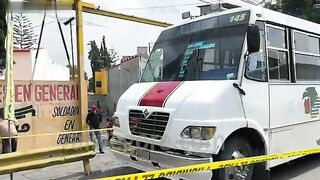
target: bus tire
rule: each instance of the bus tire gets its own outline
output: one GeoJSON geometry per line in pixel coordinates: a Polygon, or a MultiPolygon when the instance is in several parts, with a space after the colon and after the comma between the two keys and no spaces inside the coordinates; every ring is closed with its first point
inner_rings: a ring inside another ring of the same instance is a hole
{"type": "MultiPolygon", "coordinates": [[[[255,156],[255,154],[251,144],[250,143],[247,139],[241,136],[234,136],[227,140],[217,156],[216,155],[215,161],[219,161],[226,160],[242,158],[247,157],[255,156]]],[[[214,170],[212,180],[239,180],[237,179],[246,180],[253,180],[254,170],[255,169],[254,165],[248,165],[246,166],[236,167],[232,167],[221,169],[214,170]]]]}

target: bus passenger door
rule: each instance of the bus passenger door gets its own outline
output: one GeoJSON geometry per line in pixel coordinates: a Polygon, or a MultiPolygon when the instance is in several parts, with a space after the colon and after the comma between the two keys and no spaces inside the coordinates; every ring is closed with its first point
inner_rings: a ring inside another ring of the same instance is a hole
{"type": "Polygon", "coordinates": [[[268,82],[266,57],[265,38],[265,24],[260,22],[255,23],[259,26],[260,30],[260,51],[249,55],[246,63],[245,64],[245,69],[244,76],[241,87],[243,88],[246,94],[242,98],[245,115],[248,121],[248,126],[252,128],[258,128],[261,134],[266,142],[267,147],[265,148],[269,149],[268,143],[269,139],[269,92],[269,86],[268,82]]]}
{"type": "MultiPolygon", "coordinates": [[[[289,124],[294,121],[290,113],[291,109],[295,106],[292,101],[291,92],[287,91],[291,88],[290,66],[289,53],[289,47],[287,42],[287,38],[286,29],[282,27],[267,25],[266,29],[267,39],[267,49],[269,73],[270,89],[269,100],[270,98],[270,115],[271,145],[271,149],[270,153],[280,153],[295,150],[294,140],[290,137],[293,132],[291,128],[285,126],[289,124]]],[[[270,162],[272,166],[282,163],[282,160],[270,162]]]]}

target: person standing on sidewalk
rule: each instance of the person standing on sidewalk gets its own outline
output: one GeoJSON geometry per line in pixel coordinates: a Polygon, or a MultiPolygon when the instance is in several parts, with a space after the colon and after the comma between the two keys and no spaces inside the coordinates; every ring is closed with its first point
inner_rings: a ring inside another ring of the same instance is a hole
{"type": "MultiPolygon", "coordinates": [[[[92,105],[91,107],[91,111],[88,114],[86,120],[87,124],[89,125],[90,129],[95,130],[96,130],[100,129],[100,125],[102,121],[102,115],[99,113],[96,105],[92,105]]],[[[95,132],[90,132],[90,136],[92,143],[93,141],[93,136],[95,135],[98,142],[99,148],[100,153],[104,153],[103,148],[101,137],[101,132],[99,131],[93,131],[95,132]]]]}

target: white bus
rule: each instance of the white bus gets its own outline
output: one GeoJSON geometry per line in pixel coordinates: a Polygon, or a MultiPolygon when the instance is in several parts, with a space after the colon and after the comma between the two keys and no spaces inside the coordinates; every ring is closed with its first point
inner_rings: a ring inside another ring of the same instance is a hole
{"type": "MultiPolygon", "coordinates": [[[[249,7],[233,9],[204,16],[188,21],[165,30],[160,35],[153,49],[140,82],[130,87],[120,98],[114,118],[114,137],[111,141],[111,147],[114,155],[134,167],[145,171],[187,165],[268,154],[278,153],[320,147],[320,117],[319,113],[320,105],[320,55],[320,25],[304,20],[259,7],[249,7]]],[[[201,175],[201,179],[211,179],[222,180],[241,179],[246,180],[268,178],[270,168],[293,159],[282,159],[265,163],[240,167],[234,167],[195,174],[185,175],[178,175],[187,179],[195,179],[196,175],[201,175]]]]}

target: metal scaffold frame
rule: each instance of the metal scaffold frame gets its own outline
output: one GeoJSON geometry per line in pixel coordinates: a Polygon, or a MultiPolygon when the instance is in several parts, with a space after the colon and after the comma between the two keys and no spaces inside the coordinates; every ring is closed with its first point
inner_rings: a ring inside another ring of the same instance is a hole
{"type": "MultiPolygon", "coordinates": [[[[163,27],[168,27],[172,25],[172,24],[167,23],[139,17],[122,14],[114,12],[101,10],[97,8],[95,8],[93,4],[89,3],[85,3],[80,0],[76,0],[73,7],[75,8],[76,13],[76,17],[77,51],[78,75],[79,73],[78,83],[80,88],[80,102],[81,106],[80,111],[82,122],[82,129],[87,129],[86,118],[87,108],[88,110],[87,103],[88,99],[87,94],[87,85],[85,81],[84,74],[84,50],[83,43],[84,45],[83,36],[83,19],[82,12],[105,16],[119,19],[131,21],[145,24],[163,27]]],[[[86,174],[90,174],[90,167],[89,160],[84,160],[83,162],[84,170],[86,174]]],[[[87,138],[84,132],[83,137],[87,138]]]]}

